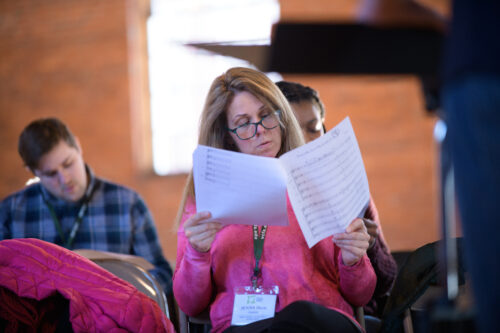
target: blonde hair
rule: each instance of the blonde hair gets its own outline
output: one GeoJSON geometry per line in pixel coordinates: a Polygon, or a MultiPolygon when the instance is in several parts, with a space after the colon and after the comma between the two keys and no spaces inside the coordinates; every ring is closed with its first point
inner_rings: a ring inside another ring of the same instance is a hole
{"type": "MultiPolygon", "coordinates": [[[[238,93],[244,91],[251,93],[271,110],[280,110],[281,146],[277,157],[303,144],[304,141],[300,127],[287,100],[276,85],[263,73],[253,69],[241,67],[235,67],[228,70],[214,80],[208,92],[203,110],[200,118],[198,144],[233,151],[238,151],[237,146],[227,130],[227,123],[226,112],[234,97],[238,93]]],[[[182,217],[187,197],[194,197],[194,184],[191,170],[188,177],[176,220],[178,225],[182,217]]]]}

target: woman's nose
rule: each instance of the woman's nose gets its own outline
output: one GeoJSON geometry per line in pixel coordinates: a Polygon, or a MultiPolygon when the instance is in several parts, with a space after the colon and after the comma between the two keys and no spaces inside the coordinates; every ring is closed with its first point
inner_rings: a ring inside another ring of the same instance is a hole
{"type": "Polygon", "coordinates": [[[263,126],[262,122],[259,123],[256,123],[256,132],[260,134],[261,133],[267,129],[263,126]]]}

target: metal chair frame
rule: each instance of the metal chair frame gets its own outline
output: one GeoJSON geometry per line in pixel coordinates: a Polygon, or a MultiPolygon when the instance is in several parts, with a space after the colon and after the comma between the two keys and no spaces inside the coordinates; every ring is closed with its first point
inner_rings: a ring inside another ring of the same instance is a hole
{"type": "Polygon", "coordinates": [[[147,271],[155,267],[143,258],[135,255],[127,255],[109,252],[84,249],[79,249],[74,251],[90,260],[120,278],[130,283],[140,291],[155,301],[170,320],[171,314],[170,305],[160,284],[152,274],[147,271]]]}

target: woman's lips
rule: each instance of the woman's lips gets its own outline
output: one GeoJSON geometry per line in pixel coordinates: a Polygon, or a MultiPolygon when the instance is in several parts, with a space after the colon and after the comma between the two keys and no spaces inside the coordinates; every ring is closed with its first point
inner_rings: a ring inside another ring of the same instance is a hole
{"type": "Polygon", "coordinates": [[[267,146],[272,142],[270,141],[266,141],[258,145],[258,147],[262,148],[267,146]]]}

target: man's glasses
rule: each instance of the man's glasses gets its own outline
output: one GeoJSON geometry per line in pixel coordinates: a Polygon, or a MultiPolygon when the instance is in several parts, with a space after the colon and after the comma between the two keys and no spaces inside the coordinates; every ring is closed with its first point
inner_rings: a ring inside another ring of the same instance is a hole
{"type": "Polygon", "coordinates": [[[237,127],[233,129],[229,128],[225,128],[229,131],[237,135],[238,138],[242,140],[246,140],[250,139],[256,135],[257,129],[259,125],[268,130],[276,128],[279,124],[279,117],[280,111],[278,110],[267,115],[263,116],[259,122],[248,122],[237,127]]]}

